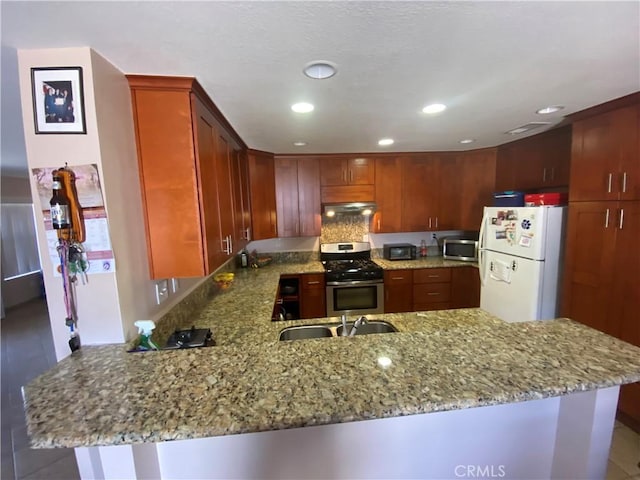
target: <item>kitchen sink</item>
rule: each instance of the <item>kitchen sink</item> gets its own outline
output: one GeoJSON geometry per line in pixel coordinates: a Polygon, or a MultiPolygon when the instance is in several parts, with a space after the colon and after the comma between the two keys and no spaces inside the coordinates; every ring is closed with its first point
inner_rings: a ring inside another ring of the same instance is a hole
{"type": "MultiPolygon", "coordinates": [[[[342,324],[333,323],[333,324],[308,325],[287,327],[280,332],[279,339],[281,341],[319,338],[338,337],[342,335],[342,324]]],[[[385,333],[394,333],[398,331],[392,324],[384,321],[375,320],[371,320],[365,324],[360,326],[356,331],[356,335],[378,334],[385,333]]],[[[347,331],[350,332],[354,322],[347,322],[347,331]]]]}
{"type": "MultiPolygon", "coordinates": [[[[383,333],[394,333],[398,331],[394,326],[387,322],[383,321],[368,321],[368,323],[359,326],[356,331],[356,335],[378,334],[383,333]]],[[[341,337],[343,328],[341,324],[336,330],[336,335],[341,337]]],[[[347,332],[350,332],[354,322],[348,322],[347,325],[347,332]]]]}
{"type": "Polygon", "coordinates": [[[316,338],[321,338],[332,337],[333,333],[328,326],[320,325],[309,325],[305,326],[300,326],[288,327],[281,331],[279,338],[280,341],[289,340],[309,339],[316,338]]]}

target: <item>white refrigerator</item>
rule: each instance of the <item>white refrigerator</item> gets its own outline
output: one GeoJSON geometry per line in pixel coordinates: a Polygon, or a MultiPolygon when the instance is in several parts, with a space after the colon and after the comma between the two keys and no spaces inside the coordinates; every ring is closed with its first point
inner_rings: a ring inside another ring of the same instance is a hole
{"type": "Polygon", "coordinates": [[[485,207],[480,231],[478,259],[481,284],[481,308],[507,322],[511,322],[552,319],[558,317],[560,293],[566,207],[548,206],[537,207],[485,207]]]}

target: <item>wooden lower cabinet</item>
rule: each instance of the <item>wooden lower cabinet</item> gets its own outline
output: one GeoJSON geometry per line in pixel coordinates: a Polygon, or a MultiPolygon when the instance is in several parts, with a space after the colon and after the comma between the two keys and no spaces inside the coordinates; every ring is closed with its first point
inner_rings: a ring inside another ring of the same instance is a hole
{"type": "Polygon", "coordinates": [[[451,268],[428,268],[414,270],[413,275],[414,280],[413,289],[413,311],[436,310],[449,309],[451,297],[451,268]]]}
{"type": "Polygon", "coordinates": [[[300,275],[300,319],[324,317],[327,315],[326,308],[325,282],[324,273],[316,273],[312,274],[304,274],[300,275]]]}
{"type": "Polygon", "coordinates": [[[457,267],[451,269],[451,303],[450,308],[472,308],[479,307],[480,303],[480,280],[478,268],[470,266],[465,267],[457,267]]]}
{"type": "Polygon", "coordinates": [[[386,270],[384,273],[384,288],[385,292],[384,305],[384,309],[385,313],[390,313],[409,312],[413,310],[413,271],[409,269],[401,270],[386,270]]]}

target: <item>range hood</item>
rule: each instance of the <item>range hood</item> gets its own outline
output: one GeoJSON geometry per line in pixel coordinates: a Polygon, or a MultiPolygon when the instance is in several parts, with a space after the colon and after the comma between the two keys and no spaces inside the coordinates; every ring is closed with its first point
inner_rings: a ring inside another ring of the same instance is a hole
{"type": "Polygon", "coordinates": [[[372,202],[346,202],[342,203],[331,203],[323,204],[323,214],[330,217],[337,215],[369,215],[374,213],[376,209],[376,204],[372,202]]]}

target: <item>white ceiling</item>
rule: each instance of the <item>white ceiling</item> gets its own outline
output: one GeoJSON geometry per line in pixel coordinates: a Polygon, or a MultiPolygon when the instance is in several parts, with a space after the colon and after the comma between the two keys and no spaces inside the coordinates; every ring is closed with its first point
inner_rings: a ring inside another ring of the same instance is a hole
{"type": "Polygon", "coordinates": [[[3,167],[26,165],[17,98],[16,49],[90,46],[126,73],[195,76],[249,147],[279,153],[373,152],[386,150],[376,144],[379,138],[394,137],[393,151],[458,150],[498,145],[515,139],[503,132],[533,121],[559,122],[564,115],[640,90],[640,2],[466,2],[326,1],[250,2],[13,2],[2,0],[2,159],[3,167]],[[336,63],[339,74],[328,80],[311,80],[302,74],[303,67],[312,60],[326,60],[336,63]],[[294,114],[289,106],[300,100],[315,104],[315,111],[309,115],[294,114]],[[434,101],[449,105],[445,112],[431,116],[421,113],[422,107],[434,101]],[[567,107],[559,113],[540,117],[535,112],[539,107],[558,104],[567,107]],[[462,138],[477,139],[472,145],[460,145],[462,138]],[[293,147],[295,140],[308,142],[307,147],[293,147]]]}

